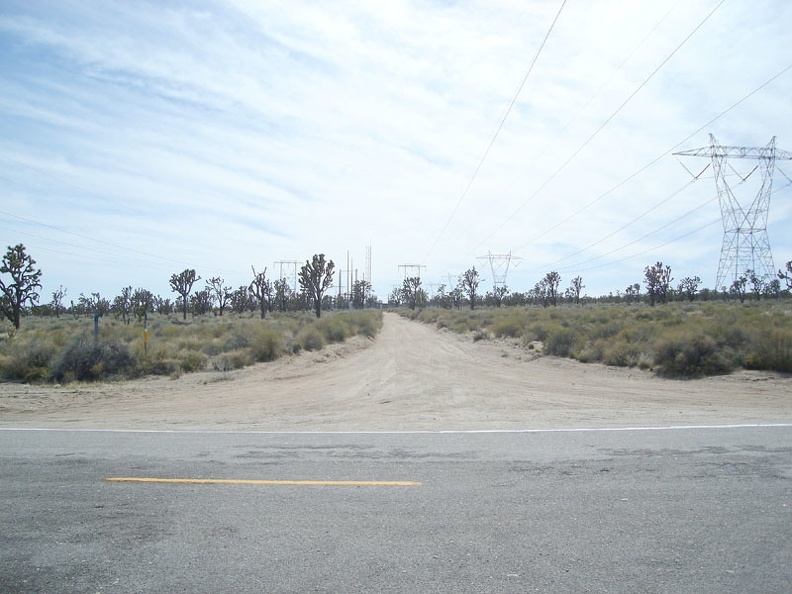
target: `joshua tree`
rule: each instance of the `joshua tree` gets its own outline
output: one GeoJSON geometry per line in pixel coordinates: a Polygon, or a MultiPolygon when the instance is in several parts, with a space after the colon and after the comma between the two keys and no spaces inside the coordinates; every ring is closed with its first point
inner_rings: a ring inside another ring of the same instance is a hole
{"type": "Polygon", "coordinates": [[[567,295],[573,300],[575,304],[580,304],[580,294],[585,285],[583,285],[583,280],[581,276],[577,276],[573,278],[567,291],[567,295]]]}
{"type": "Polygon", "coordinates": [[[556,271],[552,271],[547,273],[543,280],[545,284],[547,297],[553,306],[557,306],[558,289],[561,279],[560,274],[556,271]]]}
{"type": "Polygon", "coordinates": [[[207,289],[209,289],[212,298],[218,305],[219,315],[222,316],[224,311],[231,301],[232,287],[228,286],[224,286],[224,279],[218,277],[214,277],[206,281],[207,289]]]}
{"type": "Polygon", "coordinates": [[[479,275],[474,266],[473,268],[467,270],[459,279],[459,289],[467,295],[470,305],[472,311],[475,307],[477,288],[480,282],[479,275]]]}
{"type": "Polygon", "coordinates": [[[195,269],[186,269],[178,274],[173,274],[169,282],[173,292],[177,293],[181,296],[181,300],[183,309],[183,319],[186,320],[189,303],[189,296],[192,290],[193,284],[202,278],[196,275],[195,269]]]}
{"type": "Polygon", "coordinates": [[[325,291],[332,286],[334,270],[335,265],[332,260],[326,261],[324,254],[315,254],[311,261],[306,260],[306,264],[302,266],[299,272],[299,282],[302,290],[310,300],[312,300],[315,312],[317,318],[321,317],[322,303],[325,291]]]}
{"type": "Polygon", "coordinates": [[[268,310],[271,311],[273,298],[273,289],[272,282],[266,276],[266,266],[261,273],[256,273],[255,268],[252,267],[254,278],[249,287],[249,292],[259,301],[261,319],[264,319],[268,310]]]}
{"type": "Polygon", "coordinates": [[[680,281],[677,289],[680,294],[684,294],[691,303],[695,299],[701,282],[701,279],[697,276],[691,277],[686,277],[680,281]]]}
{"type": "Polygon", "coordinates": [[[67,290],[61,285],[58,290],[52,293],[52,307],[54,311],[57,318],[59,318],[61,312],[65,309],[63,305],[63,300],[66,296],[67,290]]]}
{"type": "Polygon", "coordinates": [[[778,274],[778,279],[785,281],[787,290],[792,290],[792,260],[786,263],[786,270],[779,269],[778,274]]]}
{"type": "Polygon", "coordinates": [[[352,299],[353,307],[357,309],[363,309],[366,305],[371,294],[372,286],[370,282],[366,280],[360,280],[354,282],[352,290],[352,299]]]}
{"type": "Polygon", "coordinates": [[[504,299],[508,294],[510,290],[506,285],[500,285],[494,287],[492,291],[492,297],[495,307],[500,308],[504,299]]]}
{"type": "Polygon", "coordinates": [[[401,291],[402,298],[409,308],[412,310],[426,302],[426,295],[421,286],[422,282],[420,277],[409,277],[404,279],[401,291]]]}
{"type": "Polygon", "coordinates": [[[650,300],[650,305],[653,306],[658,298],[664,305],[667,301],[670,284],[672,280],[670,266],[664,266],[663,263],[658,261],[655,265],[647,266],[644,271],[645,275],[645,282],[650,300]]]}
{"type": "Polygon", "coordinates": [[[0,274],[9,274],[12,281],[8,283],[0,277],[0,308],[4,316],[11,321],[16,329],[20,328],[22,311],[26,303],[34,304],[38,302],[39,296],[37,289],[41,288],[40,280],[42,271],[34,268],[35,260],[26,253],[24,245],[20,243],[13,247],[9,246],[7,253],[3,256],[0,268],[0,274]]]}

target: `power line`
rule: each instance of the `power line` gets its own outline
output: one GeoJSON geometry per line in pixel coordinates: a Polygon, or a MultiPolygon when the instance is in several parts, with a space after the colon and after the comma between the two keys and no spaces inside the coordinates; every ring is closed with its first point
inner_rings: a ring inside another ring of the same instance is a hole
{"type": "Polygon", "coordinates": [[[603,242],[629,227],[648,215],[673,198],[695,182],[695,180],[690,180],[666,197],[639,215],[607,235],[592,243],[547,265],[549,268],[558,263],[571,258],[590,249],[603,242]]]}
{"type": "MultiPolygon", "coordinates": [[[[114,202],[105,197],[100,195],[72,182],[67,181],[60,177],[55,175],[48,171],[22,162],[6,155],[0,155],[1,158],[16,164],[20,166],[25,167],[42,175],[48,176],[64,185],[69,186],[84,193],[84,194],[98,199],[115,207],[120,208],[134,214],[139,214],[139,212],[122,203],[114,202]]],[[[2,178],[21,187],[25,187],[25,184],[6,178],[2,178]]],[[[27,185],[28,189],[33,186],[27,185]]]]}
{"type": "Polygon", "coordinates": [[[567,1],[563,0],[556,15],[538,49],[534,57],[526,71],[516,92],[512,98],[494,134],[471,176],[444,226],[438,235],[430,248],[426,258],[428,259],[442,237],[445,233],[476,178],[508,117],[536,63],[547,41],[557,22],[567,1]]]}
{"type": "Polygon", "coordinates": [[[622,181],[589,202],[581,208],[517,248],[518,250],[522,250],[569,221],[583,213],[592,206],[628,183],[679,147],[710,126],[791,69],[792,69],[792,62],[769,79],[744,96],[719,114],[707,122],[683,139],[671,147],[663,151],[656,157],[622,181]]]}
{"type": "MultiPolygon", "coordinates": [[[[705,17],[650,74],[588,138],[563,162],[561,166],[557,169],[511,214],[489,235],[480,242],[474,249],[479,249],[484,243],[490,239],[510,221],[560,173],[564,170],[567,166],[620,112],[635,96],[692,37],[726,1],[721,0],[705,17]]],[[[520,246],[519,250],[526,246],[520,246]]]]}

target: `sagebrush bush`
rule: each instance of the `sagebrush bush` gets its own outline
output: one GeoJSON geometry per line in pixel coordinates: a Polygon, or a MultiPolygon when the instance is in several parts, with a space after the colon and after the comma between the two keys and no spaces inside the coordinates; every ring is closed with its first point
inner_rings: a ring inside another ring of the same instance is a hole
{"type": "Polygon", "coordinates": [[[2,361],[2,377],[9,380],[36,381],[46,378],[49,372],[49,368],[56,351],[55,344],[40,336],[33,336],[30,340],[20,339],[13,339],[7,346],[7,352],[2,361]]]}
{"type": "Polygon", "coordinates": [[[314,327],[324,338],[325,342],[330,343],[342,342],[348,338],[351,334],[351,325],[339,315],[334,316],[326,316],[317,320],[314,327]]]}
{"type": "Polygon", "coordinates": [[[571,328],[559,327],[557,329],[550,331],[544,343],[544,350],[547,354],[562,357],[568,357],[572,356],[578,341],[578,336],[571,328]]]}
{"type": "Polygon", "coordinates": [[[792,373],[792,330],[776,328],[771,328],[752,337],[745,360],[746,367],[750,369],[769,370],[792,373]]]}
{"type": "Polygon", "coordinates": [[[283,339],[282,335],[271,328],[263,325],[251,329],[248,339],[248,348],[254,361],[259,362],[268,362],[276,360],[282,353],[282,347],[283,339]]]}
{"type": "Polygon", "coordinates": [[[126,345],[111,343],[101,343],[95,344],[93,340],[80,337],[66,348],[52,367],[51,374],[52,378],[58,381],[95,381],[118,375],[129,375],[134,371],[135,363],[126,345]]]}
{"type": "Polygon", "coordinates": [[[181,357],[179,366],[182,372],[189,373],[203,370],[206,368],[208,361],[208,357],[201,352],[195,351],[186,351],[181,357]]]}
{"type": "Polygon", "coordinates": [[[493,335],[500,338],[508,337],[509,338],[517,338],[522,337],[525,331],[526,320],[525,316],[515,315],[510,316],[500,316],[489,324],[489,328],[493,335]]]}
{"type": "Polygon", "coordinates": [[[373,338],[378,334],[382,327],[383,320],[381,311],[377,310],[376,311],[368,310],[359,313],[356,317],[352,318],[354,326],[354,330],[353,334],[361,335],[369,338],[373,338]]]}
{"type": "Polygon", "coordinates": [[[730,351],[720,348],[714,338],[708,335],[702,334],[691,335],[686,334],[675,336],[668,336],[660,339],[655,346],[654,364],[658,366],[658,371],[661,375],[669,377],[687,377],[691,378],[729,373],[738,367],[736,358],[730,351]]]}
{"type": "Polygon", "coordinates": [[[131,377],[153,374],[177,377],[182,373],[202,370],[208,368],[225,371],[260,362],[272,361],[285,354],[300,352],[304,348],[297,335],[304,330],[312,349],[320,348],[329,341],[342,340],[356,334],[372,337],[380,330],[382,322],[381,311],[325,312],[325,316],[319,321],[310,312],[288,313],[274,313],[264,321],[256,314],[231,314],[223,317],[205,316],[183,321],[180,316],[162,316],[155,314],[149,316],[148,345],[144,349],[142,321],[137,320],[127,325],[119,320],[104,318],[99,321],[99,350],[93,348],[93,318],[63,316],[59,319],[31,316],[20,332],[0,331],[0,378],[16,381],[42,381],[97,380],[114,377],[131,377]]]}
{"type": "Polygon", "coordinates": [[[597,362],[615,366],[636,366],[644,369],[655,368],[658,374],[676,377],[695,377],[727,373],[742,366],[753,368],[788,372],[790,368],[790,345],[792,334],[792,309],[790,302],[765,302],[748,304],[714,303],[673,303],[651,307],[642,304],[622,305],[600,305],[593,307],[522,307],[468,311],[452,311],[434,308],[411,314],[413,318],[461,333],[471,332],[480,337],[486,332],[497,338],[516,338],[524,346],[544,343],[544,352],[558,356],[572,357],[584,362],[597,362]]]}
{"type": "Polygon", "coordinates": [[[216,371],[226,372],[243,368],[254,363],[249,351],[245,349],[241,349],[235,351],[225,352],[213,358],[211,362],[212,368],[216,371]]]}
{"type": "Polygon", "coordinates": [[[307,326],[302,329],[298,335],[298,341],[302,350],[311,351],[319,350],[325,347],[326,343],[324,336],[319,330],[319,329],[313,326],[307,326]]]}

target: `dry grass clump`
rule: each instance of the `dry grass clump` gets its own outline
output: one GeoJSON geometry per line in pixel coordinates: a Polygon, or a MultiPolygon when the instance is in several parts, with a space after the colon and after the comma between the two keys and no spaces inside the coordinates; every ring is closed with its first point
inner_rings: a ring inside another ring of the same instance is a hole
{"type": "Polygon", "coordinates": [[[654,307],[639,304],[627,305],[597,305],[585,308],[571,307],[540,308],[532,307],[454,311],[431,309],[409,313],[409,317],[479,339],[491,336],[498,338],[517,339],[525,346],[541,342],[545,354],[614,366],[650,369],[664,377],[691,378],[728,373],[740,367],[792,373],[792,302],[766,302],[748,304],[714,303],[697,304],[675,303],[654,307]]]}
{"type": "Polygon", "coordinates": [[[153,374],[174,376],[207,369],[228,371],[256,363],[272,361],[286,354],[323,348],[328,343],[343,341],[356,334],[374,338],[381,328],[383,315],[378,310],[327,312],[319,320],[310,312],[295,314],[275,314],[262,321],[257,315],[204,316],[184,322],[177,316],[149,316],[147,348],[144,348],[142,323],[125,324],[118,320],[106,318],[100,320],[98,337],[95,341],[93,318],[27,318],[21,330],[16,332],[5,326],[0,327],[0,378],[13,381],[89,381],[136,377],[153,374]]]}

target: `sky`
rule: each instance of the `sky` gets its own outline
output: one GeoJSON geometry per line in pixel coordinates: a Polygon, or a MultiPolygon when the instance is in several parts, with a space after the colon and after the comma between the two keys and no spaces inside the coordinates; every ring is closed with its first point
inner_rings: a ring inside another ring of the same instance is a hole
{"type": "MultiPolygon", "coordinates": [[[[4,0],[0,5],[0,247],[23,243],[42,271],[42,304],[60,287],[67,289],[66,303],[95,291],[111,299],[128,285],[172,298],[169,277],[190,267],[205,280],[218,276],[233,288],[251,283],[254,269],[293,279],[295,267],[320,252],[335,262],[340,284],[366,278],[382,300],[407,276],[419,275],[430,294],[475,266],[485,291],[502,275],[511,291],[528,291],[549,271],[559,271],[562,290],[579,275],[589,296],[604,295],[643,281],[643,268],[658,261],[671,266],[674,280],[699,275],[704,286],[714,287],[724,232],[712,167],[707,157],[677,157],[672,152],[710,146],[710,134],[724,146],[766,146],[774,136],[779,149],[792,150],[792,4],[784,0],[647,0],[417,1],[119,0],[4,0]]],[[[767,229],[776,269],[792,258],[792,161],[778,160],[774,171],[767,229]]],[[[730,159],[724,171],[738,201],[746,207],[755,199],[761,178],[754,160],[730,159]]]]}

